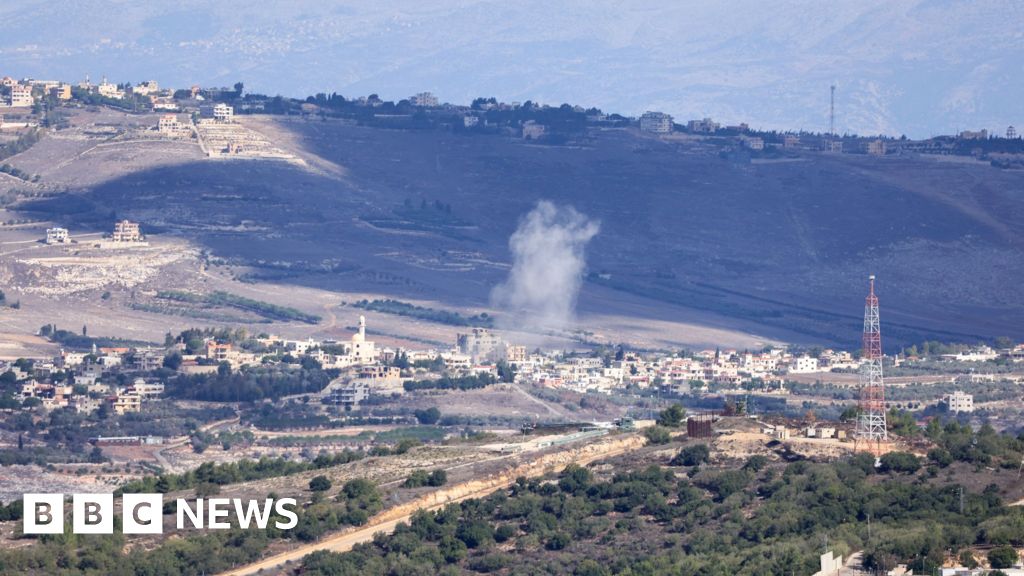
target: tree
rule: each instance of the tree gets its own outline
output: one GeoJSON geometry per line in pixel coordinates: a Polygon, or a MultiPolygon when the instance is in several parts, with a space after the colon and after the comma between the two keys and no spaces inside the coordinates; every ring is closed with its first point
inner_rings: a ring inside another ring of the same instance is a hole
{"type": "Polygon", "coordinates": [[[90,463],[103,463],[106,459],[100,447],[96,446],[92,450],[89,455],[88,459],[90,463]]]}
{"type": "Polygon", "coordinates": [[[679,404],[674,404],[660,412],[657,421],[657,425],[673,428],[679,427],[683,421],[686,413],[684,407],[679,404]]]}
{"type": "Polygon", "coordinates": [[[419,423],[425,425],[434,425],[441,419],[441,413],[437,407],[430,407],[429,409],[417,410],[413,413],[419,423]]]}
{"type": "Polygon", "coordinates": [[[1012,568],[1018,559],[1018,555],[1016,551],[1012,546],[1005,545],[992,549],[987,555],[991,568],[1012,568]]]}
{"type": "Polygon", "coordinates": [[[916,455],[904,452],[890,452],[880,457],[879,471],[884,472],[913,473],[920,469],[920,460],[916,455]]]}
{"type": "Polygon", "coordinates": [[[316,492],[324,492],[328,490],[332,487],[332,481],[325,476],[319,475],[310,480],[309,485],[309,490],[316,492]]]}
{"type": "Polygon", "coordinates": [[[177,370],[180,366],[182,362],[182,358],[181,354],[176,351],[166,355],[163,360],[163,366],[172,370],[177,370]]]}
{"type": "Polygon", "coordinates": [[[503,360],[502,360],[497,363],[496,368],[498,375],[499,382],[510,383],[514,382],[516,371],[514,367],[503,360]]]}
{"type": "Polygon", "coordinates": [[[959,561],[961,565],[967,568],[974,569],[979,565],[973,554],[971,550],[965,550],[960,553],[959,557],[959,561]]]}

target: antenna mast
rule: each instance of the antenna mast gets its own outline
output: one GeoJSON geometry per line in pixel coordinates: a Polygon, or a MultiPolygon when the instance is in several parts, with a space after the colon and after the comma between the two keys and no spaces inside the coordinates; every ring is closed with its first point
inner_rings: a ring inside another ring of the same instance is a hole
{"type": "Polygon", "coordinates": [[[833,83],[830,88],[830,120],[829,132],[830,136],[835,136],[834,115],[834,100],[836,87],[833,83]]]}
{"type": "Polygon", "coordinates": [[[859,406],[861,412],[856,433],[857,442],[866,444],[873,453],[880,454],[882,443],[888,441],[886,421],[880,328],[878,299],[874,291],[875,276],[871,274],[869,293],[865,304],[863,338],[863,355],[860,375],[859,406]]]}

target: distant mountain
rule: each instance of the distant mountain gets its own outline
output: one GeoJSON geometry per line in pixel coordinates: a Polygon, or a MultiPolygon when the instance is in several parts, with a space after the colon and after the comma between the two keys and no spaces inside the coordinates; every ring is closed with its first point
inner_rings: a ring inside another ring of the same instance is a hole
{"type": "Polygon", "coordinates": [[[656,108],[685,119],[704,116],[766,128],[824,131],[828,126],[829,84],[837,84],[837,130],[864,134],[883,133],[918,137],[970,128],[1004,131],[1008,124],[1024,125],[1024,112],[1019,103],[1024,84],[1024,4],[1013,0],[863,0],[844,2],[652,2],[572,1],[568,2],[461,0],[414,2],[179,1],[165,2],[8,0],[0,5],[0,75],[99,80],[104,73],[113,81],[156,79],[168,85],[229,85],[241,79],[253,91],[299,96],[320,91],[357,95],[375,92],[394,100],[427,89],[448,101],[465,102],[482,95],[555,104],[569,102],[633,114],[656,108]]]}

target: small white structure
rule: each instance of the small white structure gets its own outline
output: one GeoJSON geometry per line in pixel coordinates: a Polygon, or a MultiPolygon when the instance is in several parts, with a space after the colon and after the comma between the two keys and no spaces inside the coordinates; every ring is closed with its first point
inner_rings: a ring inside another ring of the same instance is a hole
{"type": "Polygon", "coordinates": [[[973,395],[958,390],[943,397],[943,401],[947,403],[950,412],[958,413],[962,412],[971,414],[974,410],[974,404],[973,395]]]}
{"type": "Polygon", "coordinates": [[[46,244],[65,244],[70,242],[70,238],[68,230],[64,228],[57,227],[55,228],[50,228],[46,230],[46,244]]]}
{"type": "Polygon", "coordinates": [[[834,555],[833,551],[828,551],[820,556],[820,570],[812,576],[837,576],[843,568],[843,559],[841,555],[834,555]]]}

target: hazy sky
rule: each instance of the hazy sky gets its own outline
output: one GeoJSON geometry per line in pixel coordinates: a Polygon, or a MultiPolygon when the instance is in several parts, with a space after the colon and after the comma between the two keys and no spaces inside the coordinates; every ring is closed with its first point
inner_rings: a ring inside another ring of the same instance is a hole
{"type": "Polygon", "coordinates": [[[466,102],[479,95],[556,104],[570,102],[633,115],[656,108],[683,120],[707,116],[729,123],[744,121],[761,128],[827,130],[829,84],[837,84],[837,128],[841,131],[919,136],[985,127],[1002,133],[1008,124],[1024,125],[1024,3],[1013,0],[919,0],[672,2],[431,0],[427,2],[179,1],[169,2],[6,0],[0,4],[0,73],[20,77],[74,79],[107,77],[112,81],[158,80],[164,86],[231,84],[242,79],[249,90],[298,96],[324,90],[354,96],[375,92],[388,99],[399,99],[422,90],[434,91],[443,101],[466,102]]]}

